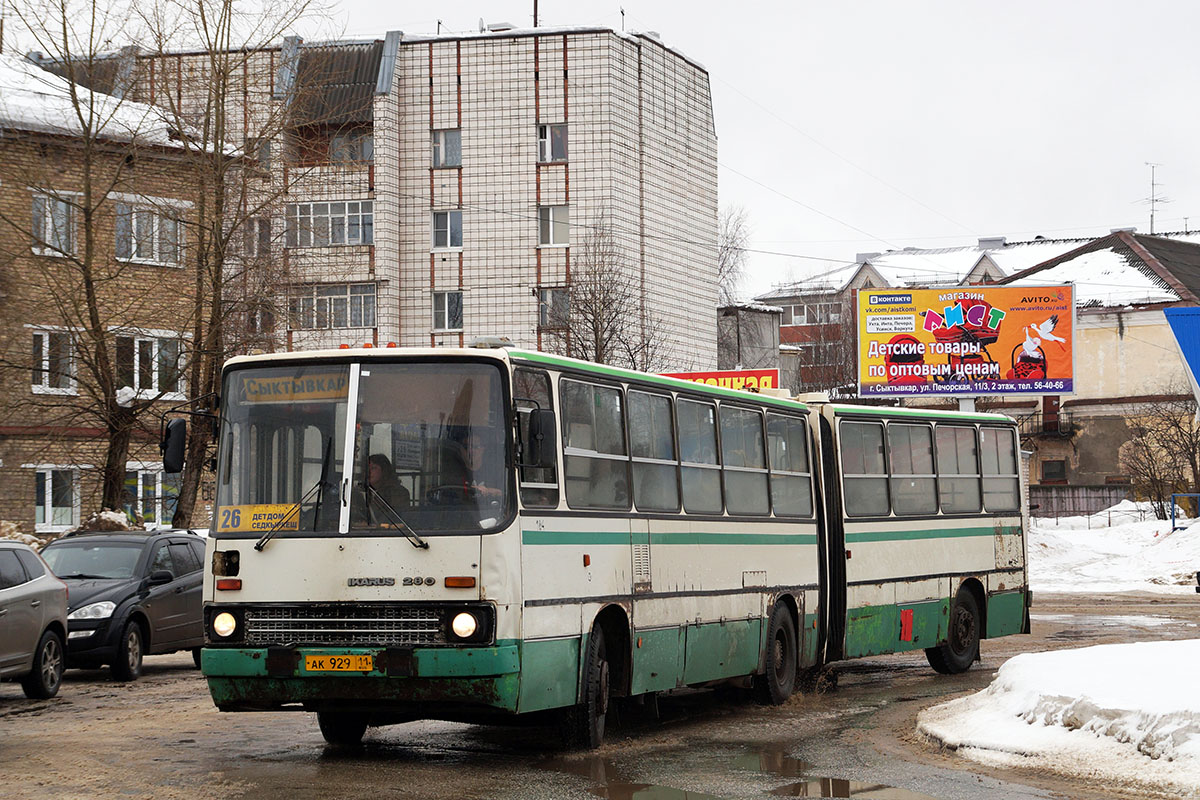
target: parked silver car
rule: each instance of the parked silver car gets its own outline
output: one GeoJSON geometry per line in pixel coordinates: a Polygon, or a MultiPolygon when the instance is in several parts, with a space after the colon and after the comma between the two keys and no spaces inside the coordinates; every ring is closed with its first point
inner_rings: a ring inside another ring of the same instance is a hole
{"type": "Polygon", "coordinates": [[[0,540],[0,633],[0,679],[19,679],[27,697],[41,699],[53,697],[60,687],[65,663],[66,622],[68,589],[65,583],[56,577],[32,548],[15,541],[0,540]]]}

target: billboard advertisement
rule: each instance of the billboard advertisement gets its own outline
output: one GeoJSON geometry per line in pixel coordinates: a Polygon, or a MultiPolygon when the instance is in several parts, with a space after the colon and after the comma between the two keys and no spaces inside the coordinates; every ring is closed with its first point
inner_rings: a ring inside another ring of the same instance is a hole
{"type": "Polygon", "coordinates": [[[927,395],[960,396],[1027,394],[1069,394],[1073,392],[1073,333],[1075,328],[1073,286],[1000,286],[988,285],[944,289],[863,289],[858,291],[858,379],[860,396],[908,396],[927,395]]]}
{"type": "Polygon", "coordinates": [[[757,370],[738,370],[671,373],[662,373],[666,376],[714,386],[726,388],[753,391],[779,388],[779,369],[759,369],[757,370]]]}

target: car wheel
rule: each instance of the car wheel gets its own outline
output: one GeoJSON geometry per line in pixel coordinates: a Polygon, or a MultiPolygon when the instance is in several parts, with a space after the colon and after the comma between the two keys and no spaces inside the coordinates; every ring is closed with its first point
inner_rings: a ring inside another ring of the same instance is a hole
{"type": "Polygon", "coordinates": [[[753,682],[756,701],[763,705],[780,705],[790,697],[795,688],[797,676],[797,662],[798,658],[795,626],[790,609],[782,603],[777,603],[769,618],[764,674],[755,676],[753,682]]]}
{"type": "Polygon", "coordinates": [[[363,714],[348,712],[328,712],[322,711],[317,714],[320,731],[328,744],[339,747],[352,747],[360,744],[367,727],[367,718],[363,714]]]}
{"type": "Polygon", "coordinates": [[[196,669],[200,669],[202,662],[202,648],[197,647],[191,650],[192,655],[194,664],[196,669]]]}
{"type": "Polygon", "coordinates": [[[137,622],[131,620],[126,623],[117,647],[116,657],[111,667],[111,672],[115,680],[126,682],[138,679],[142,673],[143,650],[143,635],[141,627],[137,622]]]}
{"type": "Polygon", "coordinates": [[[22,689],[27,697],[33,699],[47,699],[56,695],[60,687],[65,663],[63,642],[59,634],[48,629],[43,634],[37,646],[35,653],[32,671],[21,681],[22,689]]]}
{"type": "Polygon", "coordinates": [[[584,658],[582,703],[560,711],[560,731],[568,746],[585,749],[595,749],[601,745],[605,730],[610,698],[610,674],[603,629],[598,626],[592,628],[584,658]]]}

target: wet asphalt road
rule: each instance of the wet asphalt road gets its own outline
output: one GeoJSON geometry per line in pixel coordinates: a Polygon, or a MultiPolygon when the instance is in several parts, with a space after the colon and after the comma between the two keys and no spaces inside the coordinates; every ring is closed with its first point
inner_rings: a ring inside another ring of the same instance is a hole
{"type": "Polygon", "coordinates": [[[942,798],[1132,797],[1110,787],[1082,784],[1036,771],[986,769],[938,749],[913,734],[917,712],[928,705],[985,687],[1001,663],[1019,652],[1125,641],[1200,637],[1200,597],[1135,595],[1096,598],[1037,596],[1031,635],[983,642],[983,661],[963,676],[936,676],[919,653],[839,663],[837,690],[795,698],[778,708],[757,707],[738,691],[695,691],[661,699],[658,719],[637,708],[623,709],[619,726],[597,753],[563,752],[550,731],[536,726],[496,727],[427,722],[370,730],[361,750],[342,752],[326,748],[311,714],[220,714],[212,707],[204,682],[186,654],[147,658],[145,675],[137,684],[116,684],[103,671],[69,671],[60,695],[51,701],[27,701],[16,683],[0,683],[0,795],[10,798],[287,798],[291,800],[357,800],[361,798],[610,798],[614,800],[694,800],[783,797],[942,798]]]}

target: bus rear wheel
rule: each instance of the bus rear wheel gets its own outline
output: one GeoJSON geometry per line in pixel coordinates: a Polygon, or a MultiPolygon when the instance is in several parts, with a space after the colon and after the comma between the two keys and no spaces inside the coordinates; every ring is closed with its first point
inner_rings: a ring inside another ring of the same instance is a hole
{"type": "Polygon", "coordinates": [[[797,645],[795,624],[790,609],[780,602],[774,608],[769,619],[765,658],[765,669],[763,674],[754,677],[755,700],[764,705],[779,705],[786,701],[794,691],[797,679],[797,645]]]}
{"type": "Polygon", "coordinates": [[[326,742],[331,745],[343,747],[351,747],[360,744],[367,727],[367,720],[365,715],[351,712],[330,712],[322,711],[317,714],[319,728],[326,742]]]}
{"type": "Polygon", "coordinates": [[[981,617],[977,601],[970,591],[962,590],[957,595],[950,612],[948,637],[946,643],[933,648],[926,648],[925,653],[930,666],[940,674],[956,674],[967,671],[978,656],[981,633],[981,617]]]}
{"type": "Polygon", "coordinates": [[[595,749],[602,743],[610,698],[609,671],[603,630],[598,627],[592,630],[588,641],[582,678],[583,682],[582,703],[564,710],[562,718],[562,733],[569,746],[587,749],[595,749]]]}

